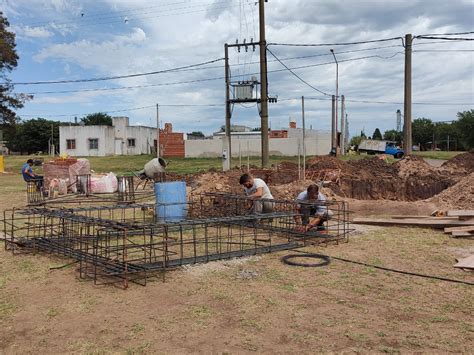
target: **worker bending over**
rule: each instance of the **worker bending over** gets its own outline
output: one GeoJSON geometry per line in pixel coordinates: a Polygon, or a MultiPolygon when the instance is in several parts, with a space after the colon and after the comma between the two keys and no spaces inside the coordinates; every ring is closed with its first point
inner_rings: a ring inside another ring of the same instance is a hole
{"type": "Polygon", "coordinates": [[[301,202],[296,207],[296,211],[298,215],[294,217],[297,230],[302,231],[307,231],[314,228],[320,229],[324,229],[323,223],[332,217],[333,213],[325,204],[326,198],[323,194],[319,192],[319,187],[315,184],[308,186],[307,190],[300,193],[296,198],[297,202],[301,202]]]}
{"type": "MultiPolygon", "coordinates": [[[[274,199],[265,181],[259,178],[255,178],[248,174],[243,174],[240,178],[239,184],[243,186],[246,195],[254,199],[274,199]]],[[[270,213],[273,211],[274,203],[271,201],[253,201],[253,211],[256,213],[270,213]]]]}

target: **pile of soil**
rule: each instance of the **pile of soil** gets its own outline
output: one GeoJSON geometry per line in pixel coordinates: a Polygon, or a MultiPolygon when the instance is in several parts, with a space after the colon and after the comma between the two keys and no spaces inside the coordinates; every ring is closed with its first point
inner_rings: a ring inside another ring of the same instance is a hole
{"type": "Polygon", "coordinates": [[[456,184],[446,189],[431,199],[431,202],[437,203],[440,207],[448,209],[454,208],[459,209],[474,209],[474,172],[463,178],[456,184]]]}
{"type": "MultiPolygon", "coordinates": [[[[271,192],[275,199],[295,199],[301,192],[306,190],[309,185],[314,184],[314,181],[310,180],[302,180],[300,181],[296,181],[286,184],[270,186],[271,192]]],[[[336,197],[336,195],[331,188],[323,187],[319,191],[324,194],[327,199],[332,199],[336,197]]]]}
{"type": "Polygon", "coordinates": [[[436,169],[426,162],[422,157],[414,156],[407,156],[392,164],[398,168],[398,173],[401,178],[406,178],[414,174],[418,174],[427,175],[432,174],[436,169]]]}
{"type": "Polygon", "coordinates": [[[313,170],[332,169],[341,169],[344,164],[344,162],[332,156],[316,156],[306,161],[308,162],[307,163],[307,169],[313,170]]]}
{"type": "Polygon", "coordinates": [[[457,155],[451,159],[441,165],[441,170],[453,170],[459,172],[464,172],[469,174],[474,172],[474,150],[457,155]]]}

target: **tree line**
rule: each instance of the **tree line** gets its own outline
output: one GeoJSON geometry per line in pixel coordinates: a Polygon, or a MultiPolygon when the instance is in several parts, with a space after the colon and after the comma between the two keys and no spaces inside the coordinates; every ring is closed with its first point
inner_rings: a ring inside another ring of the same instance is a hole
{"type": "MultiPolygon", "coordinates": [[[[412,121],[412,141],[414,145],[418,145],[421,150],[430,150],[434,149],[449,150],[469,150],[474,148],[474,110],[458,112],[456,120],[451,121],[435,122],[428,118],[418,118],[412,121]]],[[[401,145],[403,141],[403,132],[392,129],[386,131],[382,134],[377,127],[371,137],[366,135],[363,131],[357,136],[351,138],[350,144],[357,146],[364,139],[387,140],[394,141],[401,145]]]]}

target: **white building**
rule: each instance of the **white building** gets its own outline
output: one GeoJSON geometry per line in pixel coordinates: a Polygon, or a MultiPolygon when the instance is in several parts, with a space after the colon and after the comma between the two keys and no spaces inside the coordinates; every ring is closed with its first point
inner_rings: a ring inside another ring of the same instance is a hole
{"type": "Polygon", "coordinates": [[[130,155],[149,154],[153,153],[157,132],[156,128],[143,126],[129,126],[129,117],[113,117],[113,126],[100,125],[82,126],[60,126],[60,153],[66,153],[71,156],[96,156],[119,155],[130,155]]]}

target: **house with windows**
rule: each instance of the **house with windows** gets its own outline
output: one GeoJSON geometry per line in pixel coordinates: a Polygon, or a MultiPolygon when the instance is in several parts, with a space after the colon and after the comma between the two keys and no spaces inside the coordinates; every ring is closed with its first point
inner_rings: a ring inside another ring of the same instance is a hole
{"type": "MultiPolygon", "coordinates": [[[[67,126],[60,126],[60,152],[65,153],[71,156],[93,156],[126,155],[153,154],[156,152],[157,140],[157,131],[155,127],[139,126],[129,126],[129,117],[112,117],[113,126],[102,125],[80,126],[75,125],[67,126]]],[[[163,156],[174,157],[184,157],[184,134],[173,132],[171,123],[166,123],[164,129],[160,129],[160,147],[163,156]]]]}

